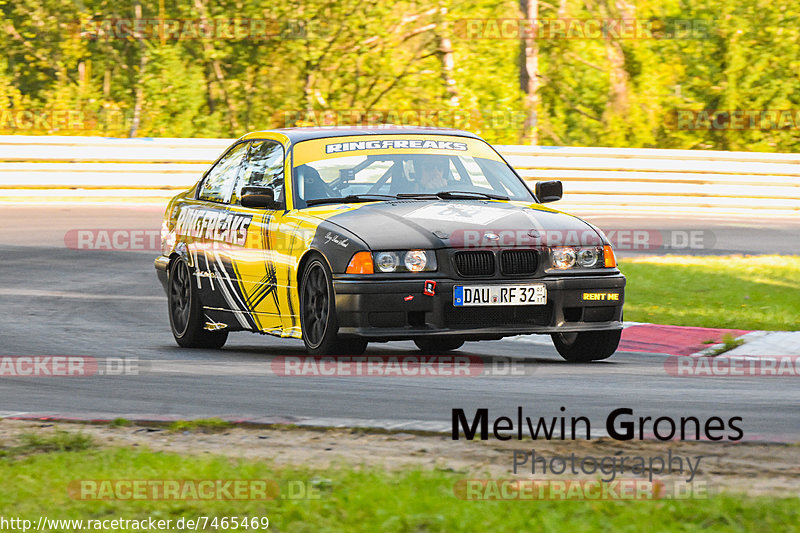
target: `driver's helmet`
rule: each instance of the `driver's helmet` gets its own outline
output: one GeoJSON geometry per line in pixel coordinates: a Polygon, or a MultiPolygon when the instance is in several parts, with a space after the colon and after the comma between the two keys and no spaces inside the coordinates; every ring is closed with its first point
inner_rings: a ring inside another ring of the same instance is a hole
{"type": "Polygon", "coordinates": [[[436,189],[435,193],[443,188],[443,184],[436,184],[431,182],[440,172],[444,183],[450,183],[450,178],[449,157],[442,155],[420,155],[413,158],[414,172],[414,181],[418,190],[429,190],[436,189]]]}

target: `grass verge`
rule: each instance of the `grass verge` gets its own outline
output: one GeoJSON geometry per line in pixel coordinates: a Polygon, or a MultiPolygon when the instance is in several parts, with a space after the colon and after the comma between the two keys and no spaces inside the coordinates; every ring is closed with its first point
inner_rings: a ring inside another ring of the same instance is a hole
{"type": "Polygon", "coordinates": [[[628,280],[625,298],[625,320],[675,325],[756,330],[797,330],[800,313],[800,256],[659,256],[640,258],[629,258],[620,261],[620,268],[628,280]]]}
{"type": "Polygon", "coordinates": [[[209,418],[207,419],[203,419],[184,421],[175,421],[169,425],[169,430],[173,432],[191,432],[210,433],[221,432],[231,428],[233,424],[219,418],[209,418]]]}
{"type": "Polygon", "coordinates": [[[90,436],[84,434],[58,430],[53,435],[43,436],[32,433],[25,433],[20,436],[20,443],[17,445],[0,447],[0,457],[5,458],[12,458],[40,453],[55,452],[66,452],[87,450],[96,446],[93,440],[90,436]]]}
{"type": "MultiPolygon", "coordinates": [[[[0,458],[0,509],[3,513],[36,521],[41,514],[53,519],[172,519],[205,517],[269,517],[270,530],[304,532],[349,531],[413,532],[506,531],[649,531],[656,523],[658,531],[797,531],[800,526],[800,498],[776,498],[715,495],[703,500],[556,502],[484,502],[464,501],[454,497],[454,483],[470,475],[449,471],[411,469],[389,472],[380,469],[339,467],[322,470],[276,467],[267,463],[210,456],[186,456],[126,448],[82,448],[80,444],[69,451],[48,445],[0,458]],[[282,489],[292,482],[315,488],[315,498],[279,498],[272,501],[222,501],[82,500],[70,495],[68,488],[80,480],[275,480],[282,489]]],[[[84,442],[84,437],[57,436],[59,443],[84,442]]]]}

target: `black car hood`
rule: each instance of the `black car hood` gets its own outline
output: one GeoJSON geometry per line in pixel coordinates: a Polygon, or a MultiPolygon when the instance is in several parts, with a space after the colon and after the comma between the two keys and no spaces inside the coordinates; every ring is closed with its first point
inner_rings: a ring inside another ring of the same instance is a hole
{"type": "MultiPolygon", "coordinates": [[[[591,225],[576,217],[535,204],[515,202],[472,200],[400,200],[360,204],[354,209],[343,209],[341,213],[325,216],[326,221],[345,229],[360,238],[373,250],[458,247],[484,246],[523,246],[575,244],[601,244],[606,241],[591,225]]],[[[314,214],[312,207],[307,214],[314,214]]]]}

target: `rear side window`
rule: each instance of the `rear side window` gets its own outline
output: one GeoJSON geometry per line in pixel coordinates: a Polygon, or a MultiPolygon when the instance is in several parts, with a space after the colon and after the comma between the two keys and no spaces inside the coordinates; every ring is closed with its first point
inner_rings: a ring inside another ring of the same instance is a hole
{"type": "Polygon", "coordinates": [[[271,188],[274,192],[274,197],[278,202],[284,203],[284,153],[283,146],[275,141],[266,140],[250,142],[249,155],[237,182],[233,202],[238,202],[241,198],[241,191],[243,187],[250,186],[271,188]]]}
{"type": "Polygon", "coordinates": [[[198,197],[203,200],[221,203],[229,203],[242,162],[247,151],[248,143],[242,143],[229,150],[208,173],[201,186],[198,197]]]}

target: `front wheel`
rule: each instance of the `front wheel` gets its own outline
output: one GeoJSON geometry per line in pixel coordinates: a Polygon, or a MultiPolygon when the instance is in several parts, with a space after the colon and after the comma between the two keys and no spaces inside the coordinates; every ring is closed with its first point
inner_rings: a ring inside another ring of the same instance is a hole
{"type": "Polygon", "coordinates": [[[205,329],[205,322],[198,290],[192,281],[188,265],[183,259],[178,258],[173,261],[170,269],[169,278],[168,304],[169,316],[172,333],[177,343],[182,347],[216,349],[221,348],[226,342],[228,335],[228,331],[210,331],[205,329]]]}
{"type": "Polygon", "coordinates": [[[587,362],[609,358],[616,350],[619,344],[621,336],[621,330],[609,330],[605,331],[572,332],[568,333],[555,333],[550,336],[558,352],[564,359],[570,362],[587,362]]]}
{"type": "Polygon", "coordinates": [[[348,339],[338,339],[338,325],[335,309],[335,303],[331,273],[326,263],[319,256],[310,260],[303,273],[300,289],[301,332],[304,343],[308,352],[313,355],[362,355],[367,347],[367,341],[358,338],[348,339]]]}

